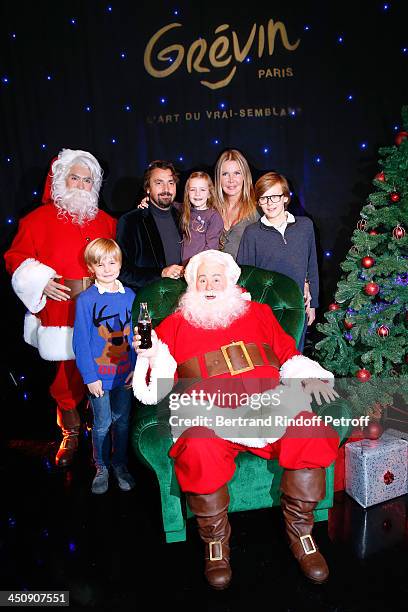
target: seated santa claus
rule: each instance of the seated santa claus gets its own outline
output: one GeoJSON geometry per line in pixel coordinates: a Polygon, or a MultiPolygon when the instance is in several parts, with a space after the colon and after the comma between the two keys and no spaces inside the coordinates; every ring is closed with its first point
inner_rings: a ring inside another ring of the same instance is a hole
{"type": "Polygon", "coordinates": [[[181,389],[179,407],[185,407],[175,418],[173,411],[170,421],[175,442],[169,453],[174,462],[176,476],[191,510],[197,519],[200,537],[205,542],[205,575],[209,584],[216,589],[225,589],[231,581],[229,538],[231,530],[228,518],[229,493],[228,484],[235,471],[235,457],[242,452],[251,452],[266,459],[277,458],[284,470],[281,482],[281,503],[290,547],[304,574],[315,583],[327,581],[329,569],[312,536],[314,520],[313,512],[319,500],[324,499],[326,491],[325,470],[336,458],[339,441],[337,433],[312,415],[310,407],[312,393],[319,404],[321,395],[327,403],[339,396],[333,388],[333,374],[297,351],[295,340],[283,330],[268,305],[251,301],[249,294],[237,285],[241,270],[229,254],[209,249],[191,258],[184,272],[188,287],[175,312],[166,318],[152,333],[152,348],[140,349],[140,337],[135,329],[134,346],[138,353],[133,386],[136,398],[144,404],[158,403],[176,385],[169,397],[174,405],[175,390],[181,389]],[[259,408],[259,398],[270,398],[262,413],[282,418],[289,417],[287,426],[279,428],[267,421],[263,427],[250,431],[251,400],[256,397],[259,408]],[[181,427],[181,415],[197,416],[201,410],[202,417],[198,425],[181,427]],[[278,411],[273,407],[285,387],[286,393],[278,411]],[[191,401],[185,402],[186,394],[191,401]]]}

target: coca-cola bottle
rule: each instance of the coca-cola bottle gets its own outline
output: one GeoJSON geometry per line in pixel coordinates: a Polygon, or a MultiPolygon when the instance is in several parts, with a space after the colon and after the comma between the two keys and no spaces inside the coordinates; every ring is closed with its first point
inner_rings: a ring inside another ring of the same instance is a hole
{"type": "Polygon", "coordinates": [[[152,347],[151,334],[152,327],[151,320],[147,306],[147,303],[143,302],[144,303],[140,303],[140,310],[138,318],[138,325],[137,323],[138,333],[141,338],[139,348],[143,349],[147,349],[152,347]]]}

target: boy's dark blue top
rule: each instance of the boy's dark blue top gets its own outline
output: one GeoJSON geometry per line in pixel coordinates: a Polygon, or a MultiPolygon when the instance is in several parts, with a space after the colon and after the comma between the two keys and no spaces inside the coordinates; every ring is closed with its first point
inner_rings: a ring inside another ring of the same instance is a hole
{"type": "Polygon", "coordinates": [[[311,220],[306,217],[294,217],[289,214],[289,220],[283,237],[277,229],[266,225],[260,220],[246,228],[241,240],[237,257],[237,263],[241,265],[250,265],[260,268],[281,273],[295,280],[303,295],[305,278],[310,281],[311,307],[318,308],[319,282],[314,230],[311,220]],[[295,220],[290,222],[290,218],[295,220]]]}
{"type": "Polygon", "coordinates": [[[123,386],[128,375],[135,367],[136,355],[132,347],[133,330],[131,317],[132,307],[135,295],[131,289],[123,287],[120,282],[120,291],[112,293],[108,292],[99,293],[98,288],[94,285],[78,296],[76,304],[76,313],[73,337],[73,347],[76,357],[77,366],[86,385],[101,379],[103,390],[110,390],[119,386],[123,386]]]}

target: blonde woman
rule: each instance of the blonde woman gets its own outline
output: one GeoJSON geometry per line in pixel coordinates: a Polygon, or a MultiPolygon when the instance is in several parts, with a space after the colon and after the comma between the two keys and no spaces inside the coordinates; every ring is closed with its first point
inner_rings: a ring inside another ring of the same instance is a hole
{"type": "Polygon", "coordinates": [[[223,152],[218,159],[215,168],[215,189],[218,206],[224,222],[224,231],[221,237],[221,250],[232,255],[235,260],[242,235],[247,226],[257,221],[260,217],[256,207],[252,178],[248,163],[242,153],[235,149],[230,149],[223,152]]]}

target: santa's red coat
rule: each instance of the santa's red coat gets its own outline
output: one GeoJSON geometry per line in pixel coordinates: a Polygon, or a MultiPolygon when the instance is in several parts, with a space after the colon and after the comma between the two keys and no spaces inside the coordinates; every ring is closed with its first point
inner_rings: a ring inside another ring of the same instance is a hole
{"type": "MultiPolygon", "coordinates": [[[[218,349],[233,342],[242,341],[246,343],[256,343],[266,363],[268,363],[262,347],[263,342],[269,344],[273,349],[281,365],[293,357],[301,354],[296,348],[295,340],[283,330],[269,306],[256,302],[248,302],[248,309],[243,315],[236,319],[227,328],[207,329],[194,326],[185,319],[179,311],[167,317],[155,330],[159,338],[168,346],[170,353],[179,365],[190,358],[198,356],[203,379],[208,378],[203,357],[204,353],[210,352],[218,349]]],[[[265,365],[232,377],[229,373],[213,377],[213,379],[226,378],[236,380],[240,379],[261,378],[273,379],[279,382],[279,371],[276,367],[265,365]]]]}
{"type": "Polygon", "coordinates": [[[44,298],[43,290],[48,281],[57,274],[70,279],[80,279],[89,275],[83,256],[87,244],[96,238],[116,238],[116,220],[106,213],[99,210],[95,219],[82,225],[72,223],[68,215],[64,218],[53,203],[47,203],[25,216],[20,222],[17,234],[10,248],[5,254],[6,268],[12,276],[12,284],[16,293],[35,317],[26,317],[25,328],[25,341],[39,348],[42,358],[58,361],[75,358],[72,351],[72,330],[75,314],[75,300],[61,301],[62,302],[44,298]]]}
{"type": "MultiPolygon", "coordinates": [[[[294,339],[283,330],[269,306],[255,302],[250,302],[246,313],[234,321],[226,329],[220,328],[212,330],[194,327],[178,312],[166,318],[156,329],[159,340],[167,345],[176,362],[180,364],[193,357],[199,357],[202,379],[195,387],[214,392],[216,386],[223,390],[253,393],[278,385],[279,378],[327,378],[333,376],[317,363],[303,356],[297,351],[294,339]],[[262,344],[267,343],[272,347],[281,365],[280,370],[270,365],[259,366],[252,370],[233,376],[229,373],[208,378],[202,354],[219,349],[222,345],[241,340],[247,343],[256,343],[263,354],[262,344]]],[[[177,478],[182,490],[202,494],[212,493],[231,479],[235,469],[235,458],[239,452],[248,451],[267,459],[278,458],[281,465],[289,469],[327,467],[336,458],[338,439],[336,432],[323,425],[318,425],[306,431],[290,427],[285,435],[275,443],[250,439],[224,439],[204,427],[192,427],[183,432],[171,449],[169,455],[173,459],[177,478]]],[[[304,412],[303,416],[310,417],[310,412],[304,412]]]]}

